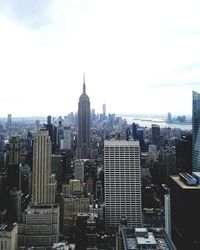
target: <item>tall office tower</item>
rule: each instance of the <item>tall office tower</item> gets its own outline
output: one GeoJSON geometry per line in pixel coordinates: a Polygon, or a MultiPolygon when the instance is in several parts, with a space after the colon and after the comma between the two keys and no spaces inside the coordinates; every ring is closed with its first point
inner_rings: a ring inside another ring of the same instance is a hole
{"type": "Polygon", "coordinates": [[[134,122],[132,125],[132,133],[133,139],[135,139],[136,141],[137,137],[137,126],[134,122]]]}
{"type": "Polygon", "coordinates": [[[21,151],[20,149],[21,145],[21,141],[19,137],[20,136],[12,136],[9,142],[10,142],[9,159],[9,163],[16,164],[20,164],[21,162],[21,158],[20,160],[21,155],[21,151]]]}
{"type": "Polygon", "coordinates": [[[52,154],[51,158],[52,162],[52,173],[55,174],[56,179],[57,183],[57,191],[60,193],[62,190],[62,185],[64,182],[64,170],[65,166],[64,161],[64,155],[58,154],[52,154]]]}
{"type": "Polygon", "coordinates": [[[158,147],[160,144],[160,126],[155,124],[152,124],[152,143],[158,147]]]}
{"type": "Polygon", "coordinates": [[[90,114],[90,101],[88,96],[86,93],[85,78],[84,76],[83,85],[83,92],[79,99],[78,108],[78,157],[82,159],[85,159],[90,157],[90,126],[91,128],[90,121],[91,123],[90,114]]]}
{"type": "MultiPolygon", "coordinates": [[[[172,239],[176,246],[178,250],[186,250],[190,249],[195,250],[200,250],[200,230],[198,230],[200,221],[200,205],[199,201],[200,193],[200,185],[194,186],[188,185],[181,180],[179,176],[171,176],[170,181],[171,216],[172,234],[172,239]]],[[[188,178],[190,182],[191,179],[188,178]]]]}
{"type": "Polygon", "coordinates": [[[172,122],[172,119],[170,111],[167,116],[167,122],[170,123],[172,122]]]}
{"type": "Polygon", "coordinates": [[[193,106],[192,125],[192,171],[200,171],[200,94],[198,93],[193,91],[193,106]]]}
{"type": "Polygon", "coordinates": [[[5,140],[4,135],[0,135],[0,152],[3,152],[4,150],[5,144],[5,140]]]}
{"type": "Polygon", "coordinates": [[[50,137],[47,130],[46,129],[42,129],[37,131],[36,137],[34,141],[33,148],[33,169],[32,192],[32,196],[33,202],[38,203],[44,204],[47,203],[55,203],[55,193],[56,187],[55,174],[51,174],[51,151],[52,153],[51,142],[50,137]]]}
{"type": "Polygon", "coordinates": [[[74,178],[77,180],[81,180],[79,181],[84,182],[84,163],[82,161],[78,160],[76,162],[75,160],[74,167],[74,178]]]}
{"type": "Polygon", "coordinates": [[[63,140],[63,149],[66,150],[71,150],[71,131],[69,125],[68,127],[64,127],[63,140]]]}
{"type": "Polygon", "coordinates": [[[9,215],[9,220],[12,222],[20,222],[21,216],[21,196],[22,194],[20,190],[18,190],[12,189],[10,192],[10,196],[8,209],[9,215]]]}
{"type": "Polygon", "coordinates": [[[51,117],[50,114],[47,118],[47,125],[51,125],[52,124],[51,121],[51,117]]]}
{"type": "Polygon", "coordinates": [[[6,127],[8,131],[12,132],[11,131],[12,125],[12,118],[11,114],[8,114],[6,127]]]}
{"type": "Polygon", "coordinates": [[[186,135],[182,135],[179,139],[177,138],[175,142],[176,150],[176,164],[177,172],[187,172],[191,174],[192,172],[192,134],[184,134],[186,135]]]}
{"type": "Polygon", "coordinates": [[[106,117],[106,104],[104,102],[103,107],[103,118],[105,121],[106,117]]]}
{"type": "Polygon", "coordinates": [[[171,216],[170,201],[170,196],[169,194],[165,194],[164,197],[165,214],[165,230],[169,237],[171,238],[171,216]]]}
{"type": "Polygon", "coordinates": [[[19,137],[20,136],[12,136],[9,142],[10,142],[9,157],[8,172],[8,184],[11,190],[12,189],[21,190],[21,151],[20,146],[21,148],[21,141],[19,137]]]}
{"type": "Polygon", "coordinates": [[[95,122],[96,118],[96,116],[95,109],[92,109],[91,112],[91,121],[94,122],[95,122]]]}
{"type": "Polygon", "coordinates": [[[175,175],[177,174],[176,167],[176,152],[174,147],[163,150],[165,149],[161,148],[158,153],[158,166],[157,170],[154,174],[156,175],[157,179],[157,184],[161,184],[163,183],[168,184],[170,175],[175,175]]]}
{"type": "Polygon", "coordinates": [[[105,196],[105,221],[107,230],[113,227],[117,227],[120,223],[120,218],[125,216],[127,219],[128,225],[134,227],[142,227],[142,216],[141,193],[141,181],[140,158],[140,147],[138,141],[127,141],[124,140],[120,141],[104,141],[104,174],[105,196]]]}

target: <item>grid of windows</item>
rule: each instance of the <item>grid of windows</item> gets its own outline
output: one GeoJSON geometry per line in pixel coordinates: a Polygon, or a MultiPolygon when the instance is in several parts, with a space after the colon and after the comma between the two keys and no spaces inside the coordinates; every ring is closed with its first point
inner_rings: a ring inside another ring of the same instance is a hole
{"type": "Polygon", "coordinates": [[[119,225],[120,220],[121,216],[126,216],[129,225],[135,227],[135,226],[140,227],[142,223],[141,196],[141,183],[140,160],[140,153],[139,142],[135,141],[105,141],[104,146],[104,164],[105,186],[105,203],[106,225],[107,228],[111,227],[115,227],[119,225]]]}
{"type": "Polygon", "coordinates": [[[192,170],[195,171],[200,171],[200,94],[196,92],[193,91],[193,107],[192,126],[192,170]]]}

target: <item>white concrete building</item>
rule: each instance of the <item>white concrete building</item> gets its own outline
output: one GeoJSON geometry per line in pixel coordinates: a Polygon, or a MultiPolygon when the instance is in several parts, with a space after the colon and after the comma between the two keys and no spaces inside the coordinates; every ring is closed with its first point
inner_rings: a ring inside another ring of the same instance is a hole
{"type": "Polygon", "coordinates": [[[106,228],[115,227],[119,225],[121,216],[125,216],[127,219],[128,225],[134,227],[142,227],[142,216],[141,193],[141,181],[140,158],[140,147],[138,141],[113,140],[109,141],[104,141],[104,165],[105,199],[105,218],[106,228]]]}

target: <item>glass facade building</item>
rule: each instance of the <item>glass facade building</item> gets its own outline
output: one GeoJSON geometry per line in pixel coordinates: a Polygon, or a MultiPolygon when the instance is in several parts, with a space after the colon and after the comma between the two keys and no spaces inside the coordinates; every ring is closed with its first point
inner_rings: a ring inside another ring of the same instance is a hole
{"type": "Polygon", "coordinates": [[[200,94],[194,91],[193,92],[193,107],[192,126],[192,171],[200,171],[200,94]]]}

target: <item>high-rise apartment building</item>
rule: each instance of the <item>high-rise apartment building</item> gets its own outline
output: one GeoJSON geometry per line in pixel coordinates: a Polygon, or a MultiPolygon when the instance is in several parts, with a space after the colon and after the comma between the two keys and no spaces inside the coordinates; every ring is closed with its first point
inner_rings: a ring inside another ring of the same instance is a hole
{"type": "Polygon", "coordinates": [[[192,125],[192,171],[200,171],[200,94],[194,91],[193,92],[193,106],[192,125]]]}
{"type": "Polygon", "coordinates": [[[48,133],[48,130],[44,129],[42,129],[37,131],[37,133],[33,146],[33,170],[32,191],[32,196],[33,202],[41,204],[54,203],[55,201],[55,194],[56,186],[55,175],[51,173],[51,155],[52,149],[50,137],[48,133]]]}
{"type": "Polygon", "coordinates": [[[141,181],[140,158],[140,150],[139,141],[118,141],[112,140],[114,141],[104,141],[104,176],[105,194],[105,218],[106,228],[108,229],[113,227],[117,227],[120,223],[120,217],[126,217],[129,226],[136,227],[142,227],[142,217],[141,194],[141,181]]]}
{"type": "Polygon", "coordinates": [[[79,99],[78,108],[78,158],[84,159],[90,157],[90,136],[91,120],[90,115],[91,117],[90,110],[90,101],[88,96],[86,93],[85,78],[84,76],[83,87],[83,92],[79,99]]]}

